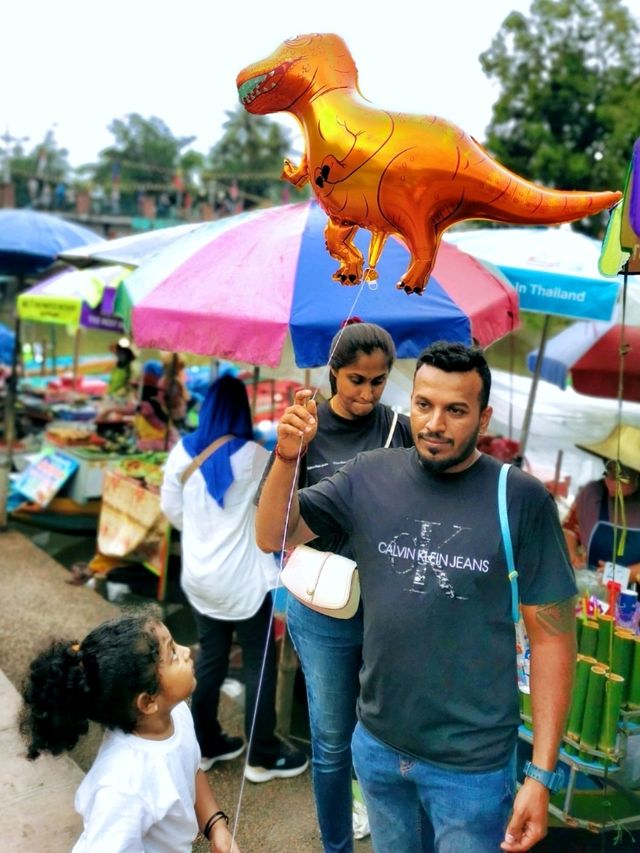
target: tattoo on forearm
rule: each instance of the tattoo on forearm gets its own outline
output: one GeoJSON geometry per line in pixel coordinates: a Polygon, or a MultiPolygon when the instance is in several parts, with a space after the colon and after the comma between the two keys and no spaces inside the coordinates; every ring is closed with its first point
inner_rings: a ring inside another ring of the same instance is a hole
{"type": "Polygon", "coordinates": [[[543,628],[546,633],[552,636],[556,636],[568,633],[575,630],[575,599],[571,598],[565,600],[544,605],[537,608],[535,614],[537,623],[543,628]]]}

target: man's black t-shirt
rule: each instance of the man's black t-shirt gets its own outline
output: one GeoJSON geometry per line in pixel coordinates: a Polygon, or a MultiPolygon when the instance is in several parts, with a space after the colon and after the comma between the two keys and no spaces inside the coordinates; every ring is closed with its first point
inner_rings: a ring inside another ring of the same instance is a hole
{"type": "MultiPolygon", "coordinates": [[[[453,769],[484,771],[504,766],[512,755],[519,721],[514,630],[511,613],[511,592],[499,521],[497,493],[500,463],[485,455],[464,471],[454,474],[433,474],[424,469],[414,449],[397,449],[363,453],[332,477],[300,492],[301,515],[312,531],[324,539],[338,533],[348,536],[359,569],[364,611],[364,657],[358,713],[363,724],[374,736],[401,752],[453,769]]],[[[575,594],[575,583],[553,499],[538,480],[512,467],[507,480],[508,511],[522,604],[542,604],[563,600],[575,594]]]]}

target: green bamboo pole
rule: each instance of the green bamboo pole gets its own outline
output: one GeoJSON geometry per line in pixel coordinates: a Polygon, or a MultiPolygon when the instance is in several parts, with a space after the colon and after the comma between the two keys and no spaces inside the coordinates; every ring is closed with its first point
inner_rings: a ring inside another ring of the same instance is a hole
{"type": "Polygon", "coordinates": [[[576,675],[566,732],[568,737],[579,743],[587,693],[587,689],[591,667],[597,664],[596,658],[578,654],[577,659],[576,675]]]}
{"type": "Polygon", "coordinates": [[[580,744],[580,757],[587,760],[592,757],[589,751],[596,749],[599,736],[605,682],[607,671],[606,667],[599,665],[591,666],[588,682],[584,713],[581,729],[580,744]]]}
{"type": "Polygon", "coordinates": [[[611,650],[610,646],[611,642],[614,623],[614,619],[612,615],[604,614],[598,614],[598,621],[599,628],[598,637],[598,641],[596,655],[597,661],[609,667],[611,650]]]}
{"type": "Polygon", "coordinates": [[[636,710],[640,709],[640,636],[635,636],[629,691],[627,705],[632,710],[636,710]]]}
{"type": "Polygon", "coordinates": [[[594,620],[585,620],[581,632],[581,636],[579,648],[580,653],[585,656],[596,656],[596,652],[598,640],[599,624],[594,620]]]}
{"type": "Polygon", "coordinates": [[[635,641],[635,635],[630,631],[623,629],[619,629],[614,632],[612,657],[611,666],[611,672],[623,677],[624,681],[623,690],[623,704],[627,702],[630,686],[630,679],[635,641]]]}
{"type": "Polygon", "coordinates": [[[581,638],[583,623],[582,617],[576,617],[576,646],[579,650],[580,646],[581,638]]]}
{"type": "MultiPolygon", "coordinates": [[[[529,686],[525,685],[519,685],[520,710],[522,714],[524,714],[530,718],[532,718],[532,708],[530,690],[529,686]]],[[[531,731],[533,727],[531,722],[527,720],[523,720],[524,727],[531,731]]]]}
{"type": "Polygon", "coordinates": [[[606,677],[604,696],[604,705],[597,748],[604,753],[611,753],[615,751],[617,736],[617,729],[623,697],[624,679],[621,675],[610,673],[606,677]]]}

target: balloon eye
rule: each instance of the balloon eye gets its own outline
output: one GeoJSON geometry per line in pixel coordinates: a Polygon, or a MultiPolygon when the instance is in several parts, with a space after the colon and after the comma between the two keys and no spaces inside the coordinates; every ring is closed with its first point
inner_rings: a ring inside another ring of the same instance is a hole
{"type": "Polygon", "coordinates": [[[297,37],[290,39],[285,41],[284,44],[291,47],[297,47],[311,44],[312,38],[310,37],[297,36],[297,37]]]}

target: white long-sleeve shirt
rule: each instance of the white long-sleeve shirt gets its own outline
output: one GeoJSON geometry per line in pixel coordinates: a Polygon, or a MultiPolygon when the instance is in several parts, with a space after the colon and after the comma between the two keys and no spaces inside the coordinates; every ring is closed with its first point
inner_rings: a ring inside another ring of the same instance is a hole
{"type": "Polygon", "coordinates": [[[195,470],[183,487],[180,476],[193,460],[181,442],[174,447],[167,460],[161,492],[161,508],[173,526],[182,531],[182,562],[181,585],[191,605],[202,615],[224,620],[247,619],[257,612],[269,590],[277,585],[278,567],[273,556],[260,551],[255,540],[255,507],[253,501],[263,472],[269,458],[268,451],[250,440],[230,457],[234,480],[224,496],[224,508],[220,507],[208,492],[201,469],[195,470]]]}

